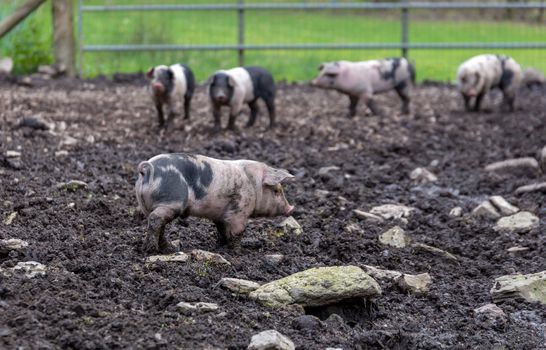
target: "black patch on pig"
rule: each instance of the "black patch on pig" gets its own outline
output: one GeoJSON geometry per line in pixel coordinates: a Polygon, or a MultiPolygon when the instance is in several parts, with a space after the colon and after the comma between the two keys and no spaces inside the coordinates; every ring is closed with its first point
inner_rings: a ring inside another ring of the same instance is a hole
{"type": "Polygon", "coordinates": [[[169,97],[171,93],[174,88],[174,72],[169,68],[165,69],[161,69],[158,74],[157,80],[164,86],[165,90],[165,95],[169,97]]]}
{"type": "Polygon", "coordinates": [[[185,95],[184,93],[185,98],[191,98],[194,92],[195,88],[195,79],[194,75],[192,71],[188,66],[183,64],[178,64],[184,68],[183,70],[186,81],[186,88],[185,95]]]}
{"type": "Polygon", "coordinates": [[[514,77],[514,73],[511,69],[507,69],[506,66],[506,61],[510,58],[506,56],[501,56],[499,55],[497,56],[501,63],[501,78],[499,84],[500,89],[504,90],[506,88],[510,86],[514,77]]]}
{"type": "Polygon", "coordinates": [[[396,71],[400,65],[402,59],[398,58],[389,58],[384,60],[391,63],[391,70],[385,71],[380,71],[381,77],[384,80],[394,80],[396,71]]]}
{"type": "Polygon", "coordinates": [[[187,184],[194,192],[196,199],[202,199],[207,193],[207,189],[213,178],[212,168],[208,162],[204,161],[201,167],[193,156],[185,154],[172,154],[167,157],[159,158],[155,163],[155,165],[165,166],[172,165],[182,174],[187,184]]]}
{"type": "Polygon", "coordinates": [[[415,85],[416,81],[416,72],[415,67],[412,63],[408,61],[408,67],[410,75],[411,82],[415,85]]]}
{"type": "Polygon", "coordinates": [[[225,73],[221,72],[215,74],[212,78],[212,80],[209,91],[210,96],[211,100],[216,103],[220,103],[216,98],[219,91],[223,91],[226,96],[226,101],[222,104],[229,104],[232,98],[234,90],[234,87],[230,85],[229,80],[229,75],[225,73]]]}
{"type": "Polygon", "coordinates": [[[254,99],[260,98],[265,99],[266,103],[272,99],[275,95],[275,85],[274,80],[270,72],[265,69],[261,67],[243,67],[249,74],[252,82],[253,88],[253,93],[254,99]]]}
{"type": "MultiPolygon", "coordinates": [[[[158,189],[153,192],[151,196],[153,202],[158,203],[179,202],[183,203],[183,207],[186,206],[188,199],[188,186],[183,183],[178,173],[171,170],[166,170],[160,167],[158,163],[154,163],[154,178],[161,178],[161,183],[158,189]]],[[[166,166],[163,163],[162,166],[166,166]]]]}

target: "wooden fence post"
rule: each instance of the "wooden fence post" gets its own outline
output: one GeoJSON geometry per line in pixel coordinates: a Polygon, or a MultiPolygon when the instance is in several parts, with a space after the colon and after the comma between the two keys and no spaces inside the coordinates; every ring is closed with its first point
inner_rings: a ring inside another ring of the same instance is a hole
{"type": "Polygon", "coordinates": [[[73,0],[52,0],[53,32],[53,40],[55,63],[60,67],[64,67],[68,76],[76,76],[75,57],[76,52],[75,48],[75,44],[73,20],[73,0]]]}
{"type": "Polygon", "coordinates": [[[47,0],[28,0],[17,8],[12,14],[3,19],[0,25],[0,39],[25,18],[29,15],[43,3],[47,0]]]}

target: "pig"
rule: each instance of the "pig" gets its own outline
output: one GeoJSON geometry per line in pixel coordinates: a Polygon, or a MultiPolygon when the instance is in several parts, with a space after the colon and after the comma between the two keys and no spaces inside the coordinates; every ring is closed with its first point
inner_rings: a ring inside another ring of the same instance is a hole
{"type": "Polygon", "coordinates": [[[457,72],[457,78],[458,88],[463,98],[466,111],[479,111],[482,100],[487,92],[497,87],[503,92],[503,103],[510,111],[514,111],[516,92],[521,83],[522,75],[522,71],[519,65],[513,58],[504,55],[482,54],[471,58],[461,64],[457,72]],[[471,99],[475,98],[474,106],[471,106],[471,99]]]}
{"type": "Polygon", "coordinates": [[[159,124],[159,126],[167,128],[175,117],[176,103],[184,101],[184,119],[189,119],[191,103],[195,87],[195,79],[192,71],[188,66],[181,64],[175,64],[170,66],[161,65],[150,68],[146,74],[150,81],[152,99],[156,107],[159,124]],[[165,104],[167,107],[167,121],[165,122],[163,109],[165,104]]]}
{"type": "Polygon", "coordinates": [[[528,68],[523,71],[522,76],[522,85],[526,86],[530,88],[534,86],[538,86],[542,85],[546,83],[546,79],[544,73],[536,69],[532,68],[528,68]]]}
{"type": "Polygon", "coordinates": [[[407,115],[410,111],[410,100],[411,88],[415,83],[415,70],[413,65],[405,58],[386,58],[386,59],[355,62],[345,61],[339,61],[323,63],[319,66],[319,76],[311,81],[311,85],[321,88],[328,89],[333,89],[349,96],[350,103],[348,117],[355,117],[358,100],[363,100],[373,114],[381,114],[374,102],[373,95],[379,93],[389,91],[394,89],[402,100],[402,113],[407,115]]]}
{"type": "Polygon", "coordinates": [[[243,104],[246,103],[250,106],[250,117],[245,127],[250,127],[254,125],[259,111],[257,100],[260,98],[264,101],[268,110],[269,118],[269,129],[275,127],[275,85],[274,80],[270,72],[263,68],[259,67],[237,67],[229,70],[222,70],[218,71],[211,76],[208,81],[209,87],[209,95],[213,111],[214,123],[214,131],[218,132],[221,128],[221,106],[230,106],[230,115],[227,129],[236,130],[235,122],[242,109],[243,104]]]}
{"type": "Polygon", "coordinates": [[[173,250],[164,232],[165,226],[177,217],[185,218],[190,216],[212,219],[217,229],[218,245],[228,244],[232,247],[245,230],[249,217],[271,217],[283,215],[289,216],[295,208],[285,198],[282,183],[294,177],[284,169],[277,169],[260,162],[249,160],[221,160],[199,155],[175,153],[173,154],[160,154],[138,165],[138,179],[135,186],[137,200],[140,211],[148,217],[147,233],[143,247],[144,252],[168,252],[173,250]]]}

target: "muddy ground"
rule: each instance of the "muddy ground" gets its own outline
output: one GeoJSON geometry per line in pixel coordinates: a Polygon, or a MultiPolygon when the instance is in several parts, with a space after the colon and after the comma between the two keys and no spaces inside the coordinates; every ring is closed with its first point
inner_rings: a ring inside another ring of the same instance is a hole
{"type": "MultiPolygon", "coordinates": [[[[546,144],[546,87],[521,91],[519,109],[513,113],[499,113],[500,94],[494,92],[485,102],[486,112],[465,114],[454,87],[430,84],[416,88],[414,116],[400,116],[398,96],[390,94],[379,96],[379,104],[389,110],[386,117],[368,116],[361,105],[356,119],[346,119],[347,100],[336,93],[299,85],[280,84],[277,101],[279,125],[275,132],[264,132],[267,120],[263,106],[257,127],[237,134],[209,135],[212,119],[203,87],[197,91],[189,124],[178,118],[171,134],[159,135],[155,115],[141,78],[112,81],[37,81],[32,87],[20,85],[17,78],[0,82],[1,149],[22,152],[22,167],[18,170],[0,162],[0,190],[2,221],[12,212],[18,212],[12,224],[0,223],[0,238],[19,238],[30,242],[26,251],[0,256],[0,267],[10,268],[20,261],[34,260],[49,266],[48,276],[29,279],[22,276],[0,277],[0,349],[69,349],[166,348],[197,349],[210,348],[245,349],[254,333],[273,328],[291,338],[299,349],[537,349],[546,347],[546,307],[517,300],[499,303],[508,318],[496,321],[474,315],[473,309],[491,302],[490,290],[497,276],[514,273],[533,273],[546,269],[546,200],[543,192],[514,196],[514,189],[537,179],[518,175],[494,176],[482,170],[486,164],[512,157],[533,156],[546,144]],[[290,170],[299,179],[286,187],[288,200],[297,206],[294,216],[303,228],[303,235],[276,237],[272,233],[282,218],[253,220],[248,226],[240,254],[216,246],[213,224],[196,218],[173,223],[168,228],[170,239],[181,239],[183,252],[196,248],[222,253],[232,264],[231,268],[199,263],[146,265],[138,249],[145,227],[145,218],[138,214],[133,190],[137,163],[161,152],[195,152],[219,158],[251,158],[290,170]],[[265,283],[313,266],[350,265],[372,265],[409,273],[429,272],[434,281],[428,294],[420,296],[404,293],[396,285],[383,284],[383,293],[367,309],[342,322],[334,316],[315,325],[297,321],[304,311],[296,307],[272,310],[228,292],[216,284],[223,277],[236,277],[265,283]],[[502,195],[511,203],[540,216],[541,226],[526,234],[503,234],[493,231],[491,222],[470,218],[467,214],[488,195],[502,195]],[[459,257],[459,263],[411,248],[397,249],[381,245],[376,236],[397,224],[402,225],[413,239],[449,251],[459,257]],[[379,224],[355,218],[353,209],[366,210],[385,203],[400,203],[417,208],[407,223],[391,221],[379,224]],[[175,305],[181,301],[217,302],[220,312],[190,316],[179,314],[175,305]],[[39,114],[56,125],[52,132],[13,128],[21,117],[39,114]],[[427,167],[439,177],[437,183],[421,185],[412,182],[408,175],[415,167],[427,167]],[[56,184],[74,179],[85,181],[89,188],[73,192],[58,190],[56,184]],[[263,261],[264,254],[285,254],[285,260],[276,267],[263,261]],[[454,206],[461,206],[465,215],[458,219],[447,215],[454,206]],[[319,168],[334,165],[342,169],[319,177],[319,168]],[[513,254],[506,250],[516,245],[530,248],[513,254]]],[[[242,127],[248,115],[247,110],[237,123],[242,127]]]]}

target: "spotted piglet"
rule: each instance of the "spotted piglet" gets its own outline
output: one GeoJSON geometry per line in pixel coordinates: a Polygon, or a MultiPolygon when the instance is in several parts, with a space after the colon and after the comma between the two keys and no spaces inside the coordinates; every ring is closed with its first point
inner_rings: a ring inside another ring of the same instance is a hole
{"type": "Polygon", "coordinates": [[[272,128],[275,124],[275,85],[274,80],[270,72],[263,68],[259,67],[239,67],[228,70],[221,70],[217,72],[209,78],[209,95],[213,111],[214,123],[214,130],[218,132],[221,128],[221,106],[230,106],[230,115],[227,128],[233,130],[237,129],[235,124],[237,116],[241,113],[243,104],[247,103],[250,108],[250,117],[246,125],[248,127],[253,126],[259,112],[257,101],[260,97],[264,101],[268,110],[270,122],[268,127],[272,128]]]}
{"type": "Polygon", "coordinates": [[[402,101],[402,113],[407,115],[410,111],[410,100],[411,88],[415,81],[415,70],[412,64],[406,58],[387,58],[387,59],[364,61],[358,62],[340,61],[324,63],[320,65],[319,69],[320,73],[316,79],[312,80],[311,85],[321,88],[328,89],[333,89],[349,96],[350,101],[348,117],[352,117],[356,115],[356,109],[359,101],[363,100],[373,114],[381,114],[374,102],[373,95],[395,89],[402,101]]]}
{"type": "Polygon", "coordinates": [[[177,217],[195,216],[210,219],[215,223],[218,233],[218,244],[233,244],[244,231],[250,217],[270,217],[290,214],[295,208],[286,200],[281,183],[294,177],[286,171],[274,168],[260,162],[248,160],[220,160],[199,155],[183,154],[161,154],[139,164],[138,168],[139,176],[135,187],[137,200],[141,211],[148,216],[148,231],[144,246],[144,251],[151,252],[159,250],[163,252],[171,251],[172,247],[164,233],[165,226],[177,217]]]}
{"type": "Polygon", "coordinates": [[[156,108],[160,127],[168,127],[174,118],[176,113],[176,104],[183,101],[184,105],[184,109],[185,119],[189,119],[190,113],[191,100],[194,92],[195,84],[194,74],[188,66],[181,64],[175,64],[170,66],[161,65],[149,69],[147,76],[151,81],[151,87],[152,99],[156,108]],[[167,109],[167,120],[165,124],[164,109],[165,104],[167,109]]]}
{"type": "Polygon", "coordinates": [[[485,54],[473,57],[463,63],[459,68],[457,74],[458,88],[462,95],[464,100],[465,107],[467,111],[479,111],[482,100],[486,93],[491,90],[498,87],[503,93],[503,103],[510,111],[514,111],[516,92],[521,83],[522,77],[522,71],[520,66],[513,58],[502,55],[485,54]],[[474,106],[471,106],[471,99],[474,99],[474,106]]]}

